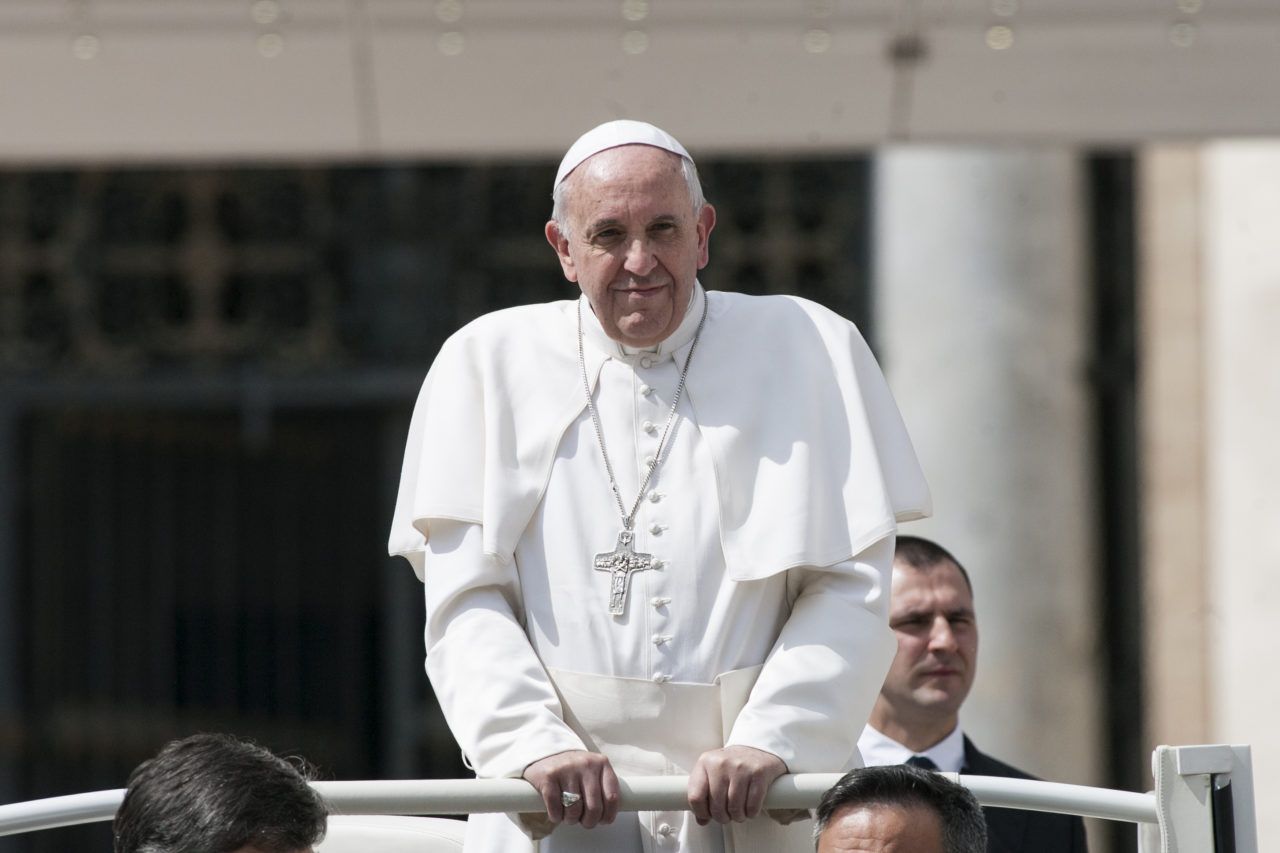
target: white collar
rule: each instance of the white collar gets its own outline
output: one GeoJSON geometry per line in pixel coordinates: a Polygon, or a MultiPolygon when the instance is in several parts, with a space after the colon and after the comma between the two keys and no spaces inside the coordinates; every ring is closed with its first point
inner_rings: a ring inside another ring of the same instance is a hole
{"type": "Polygon", "coordinates": [[[596,349],[608,356],[633,364],[646,355],[650,357],[655,364],[674,357],[675,353],[690,343],[695,335],[702,315],[703,305],[707,297],[700,283],[695,280],[694,286],[683,320],[672,334],[654,346],[644,349],[638,349],[628,346],[609,337],[595,315],[585,294],[579,297],[584,339],[596,349]]]}
{"type": "Polygon", "coordinates": [[[914,755],[928,756],[943,772],[960,772],[964,764],[964,734],[959,724],[948,735],[936,744],[921,752],[916,752],[912,750],[867,724],[858,740],[858,748],[867,766],[876,766],[901,764],[914,755]]]}

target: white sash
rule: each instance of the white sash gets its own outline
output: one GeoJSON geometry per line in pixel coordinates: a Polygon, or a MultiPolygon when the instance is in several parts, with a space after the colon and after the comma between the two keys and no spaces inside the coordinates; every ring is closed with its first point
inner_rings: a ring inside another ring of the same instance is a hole
{"type": "MultiPolygon", "coordinates": [[[[589,749],[606,755],[619,776],[687,775],[702,752],[723,746],[738,714],[746,702],[761,665],[720,675],[712,684],[649,681],[547,669],[565,710],[565,722],[581,737],[589,749]]],[[[784,826],[764,815],[746,822],[699,827],[688,811],[636,812],[642,853],[725,851],[729,853],[808,853],[812,850],[811,823],[803,820],[784,826]]],[[[466,851],[555,853],[561,828],[538,844],[528,840],[515,815],[478,815],[471,818],[466,851]]],[[[577,830],[576,835],[598,830],[577,830]]]]}

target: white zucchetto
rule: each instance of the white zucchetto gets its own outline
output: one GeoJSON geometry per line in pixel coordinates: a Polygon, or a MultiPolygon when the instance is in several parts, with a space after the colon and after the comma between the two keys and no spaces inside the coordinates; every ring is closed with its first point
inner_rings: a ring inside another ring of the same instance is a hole
{"type": "Polygon", "coordinates": [[[559,167],[553,187],[557,187],[577,166],[590,157],[605,150],[623,145],[640,144],[656,147],[678,155],[692,162],[692,158],[687,151],[672,135],[649,123],[622,119],[604,123],[588,131],[576,140],[564,156],[559,167]]]}

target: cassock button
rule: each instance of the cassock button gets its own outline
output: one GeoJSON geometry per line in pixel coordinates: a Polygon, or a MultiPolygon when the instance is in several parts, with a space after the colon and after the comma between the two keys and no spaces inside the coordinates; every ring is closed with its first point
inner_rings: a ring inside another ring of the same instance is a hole
{"type": "Polygon", "coordinates": [[[653,422],[649,421],[645,421],[642,425],[642,429],[647,433],[652,435],[657,433],[657,426],[653,422]]]}
{"type": "Polygon", "coordinates": [[[642,461],[646,468],[653,466],[655,461],[655,457],[651,456],[646,456],[642,461]]]}
{"type": "Polygon", "coordinates": [[[658,596],[652,598],[650,603],[655,608],[662,608],[671,602],[670,597],[664,597],[658,596]]]}
{"type": "Polygon", "coordinates": [[[669,823],[663,823],[658,826],[657,830],[658,834],[664,837],[668,837],[674,832],[674,828],[669,823]]]}
{"type": "Polygon", "coordinates": [[[652,503],[658,503],[661,499],[661,495],[655,490],[648,493],[648,500],[652,503]]]}
{"type": "Polygon", "coordinates": [[[646,368],[650,368],[654,365],[655,361],[652,357],[647,356],[640,358],[640,363],[642,367],[646,368]]]}
{"type": "Polygon", "coordinates": [[[654,674],[651,680],[657,683],[663,683],[667,682],[671,680],[671,676],[666,674],[654,674]]]}
{"type": "Polygon", "coordinates": [[[649,396],[653,392],[653,388],[647,384],[642,384],[639,388],[639,393],[643,396],[649,396]]]}
{"type": "Polygon", "coordinates": [[[649,531],[652,535],[657,536],[661,535],[664,529],[665,529],[663,525],[655,523],[649,527],[649,531]]]}

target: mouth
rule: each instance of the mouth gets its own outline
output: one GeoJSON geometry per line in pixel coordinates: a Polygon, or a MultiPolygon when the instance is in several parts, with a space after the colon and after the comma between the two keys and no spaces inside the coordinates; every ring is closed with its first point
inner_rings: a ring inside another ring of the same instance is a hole
{"type": "Polygon", "coordinates": [[[616,291],[625,294],[633,294],[642,295],[654,293],[664,289],[668,286],[664,283],[634,283],[615,288],[616,291]]]}

